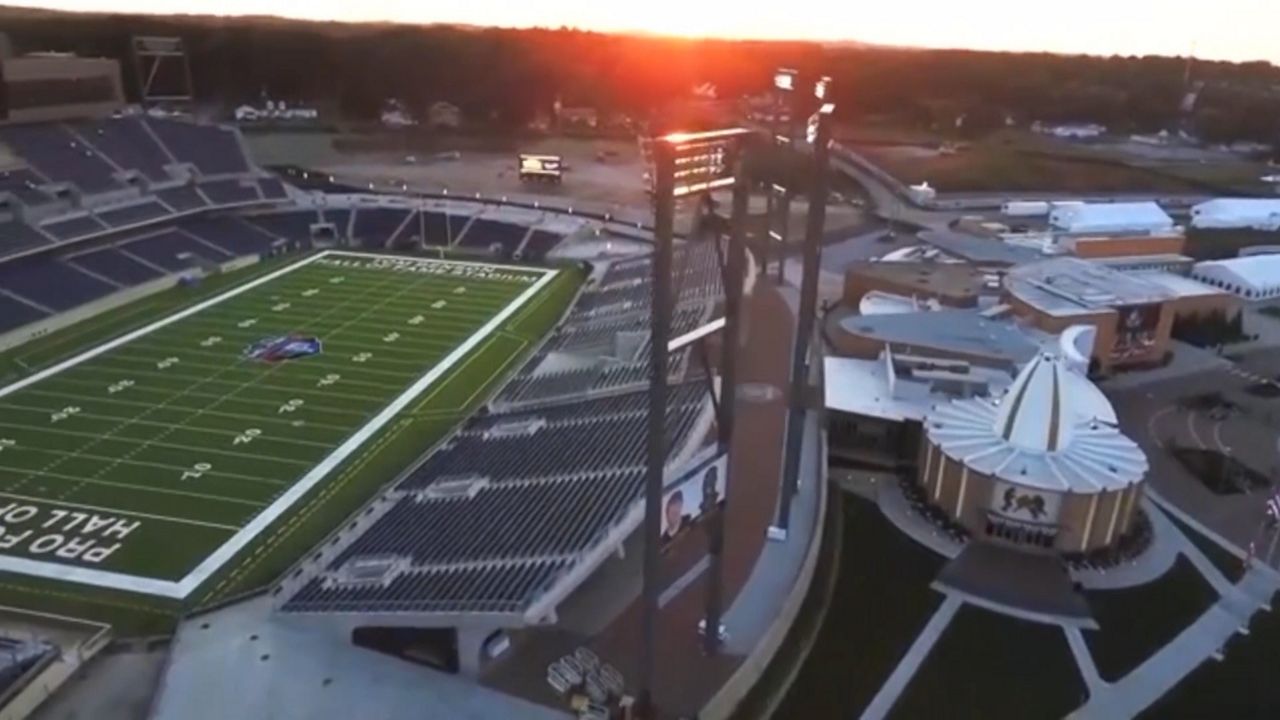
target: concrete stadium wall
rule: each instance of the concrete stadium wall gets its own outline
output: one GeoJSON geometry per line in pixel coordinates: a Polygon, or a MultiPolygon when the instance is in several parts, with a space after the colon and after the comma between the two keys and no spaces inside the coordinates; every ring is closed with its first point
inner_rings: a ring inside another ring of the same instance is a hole
{"type": "Polygon", "coordinates": [[[823,522],[826,518],[830,492],[826,459],[828,451],[828,438],[824,423],[820,423],[818,461],[821,472],[818,484],[819,496],[813,535],[796,579],[775,619],[749,654],[698,715],[703,720],[726,720],[734,714],[753,688],[759,683],[781,649],[798,617],[812,586],[819,557],[823,548],[823,522]]]}
{"type": "MultiPolygon", "coordinates": [[[[44,662],[28,673],[31,677],[21,678],[15,686],[16,690],[0,699],[0,720],[23,720],[33,714],[41,704],[56,692],[90,660],[109,644],[112,637],[109,626],[65,617],[25,611],[20,611],[25,615],[30,615],[41,621],[54,621],[61,625],[83,627],[88,634],[83,641],[70,647],[60,647],[60,653],[51,661],[44,662]]],[[[6,612],[18,612],[7,608],[6,612]]]]}

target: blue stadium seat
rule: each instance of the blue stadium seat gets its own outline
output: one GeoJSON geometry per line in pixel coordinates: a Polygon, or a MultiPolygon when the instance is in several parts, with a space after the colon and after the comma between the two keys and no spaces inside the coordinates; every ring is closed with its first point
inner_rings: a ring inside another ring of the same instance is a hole
{"type": "Polygon", "coordinates": [[[56,259],[41,257],[12,261],[0,265],[0,288],[20,297],[56,311],[64,311],[98,299],[117,290],[116,287],[84,273],[56,259]]]}
{"type": "Polygon", "coordinates": [[[47,317],[47,313],[33,306],[10,297],[4,294],[0,294],[0,333],[7,332],[47,317]]]}
{"type": "Polygon", "coordinates": [[[163,276],[160,272],[112,248],[106,248],[66,258],[66,262],[126,286],[136,285],[163,276]]]}
{"type": "Polygon", "coordinates": [[[34,125],[16,125],[0,127],[0,138],[32,167],[53,181],[63,181],[73,183],[86,193],[96,193],[121,187],[112,177],[114,169],[91,149],[60,125],[38,124],[34,125]]]}
{"type": "Polygon", "coordinates": [[[146,121],[160,138],[173,156],[180,161],[193,164],[205,175],[240,174],[249,172],[250,168],[236,134],[230,129],[214,126],[198,125],[182,121],[152,118],[146,121]]]}
{"type": "Polygon", "coordinates": [[[154,182],[161,182],[169,178],[163,167],[173,162],[138,118],[113,118],[84,123],[76,127],[78,133],[104,155],[122,168],[136,170],[154,182]]]}

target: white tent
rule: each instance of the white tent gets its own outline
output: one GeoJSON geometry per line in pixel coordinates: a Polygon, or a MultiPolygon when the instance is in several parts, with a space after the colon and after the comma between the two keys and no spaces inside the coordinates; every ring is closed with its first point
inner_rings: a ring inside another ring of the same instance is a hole
{"type": "Polygon", "coordinates": [[[1194,206],[1191,210],[1191,226],[1199,228],[1251,228],[1270,231],[1280,228],[1280,199],[1254,198],[1217,198],[1194,206]]]}
{"type": "Polygon", "coordinates": [[[1192,268],[1191,277],[1201,282],[1237,295],[1248,300],[1256,300],[1272,298],[1280,296],[1280,255],[1272,254],[1262,254],[1198,263],[1192,268]]]}
{"type": "Polygon", "coordinates": [[[1079,205],[1054,207],[1050,214],[1050,224],[1059,231],[1071,233],[1120,233],[1124,232],[1153,233],[1173,231],[1174,227],[1173,219],[1153,201],[1140,202],[1100,203],[1084,203],[1079,205]]]}

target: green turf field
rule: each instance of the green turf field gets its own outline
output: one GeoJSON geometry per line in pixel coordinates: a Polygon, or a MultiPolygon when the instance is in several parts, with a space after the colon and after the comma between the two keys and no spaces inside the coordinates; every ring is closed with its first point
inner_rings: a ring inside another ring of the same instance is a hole
{"type": "Polygon", "coordinates": [[[372,475],[380,485],[449,429],[551,324],[573,287],[571,273],[473,263],[328,252],[252,275],[250,280],[101,342],[77,347],[75,352],[0,389],[0,571],[6,572],[0,591],[53,597],[98,588],[108,597],[121,592],[183,602],[200,588],[205,600],[243,587],[263,559],[277,572],[282,560],[268,552],[301,529],[308,540],[370,492],[368,480],[352,493],[345,482],[354,474],[372,475]],[[220,576],[215,593],[206,584],[220,576]],[[338,511],[324,504],[338,497],[338,511]]]}

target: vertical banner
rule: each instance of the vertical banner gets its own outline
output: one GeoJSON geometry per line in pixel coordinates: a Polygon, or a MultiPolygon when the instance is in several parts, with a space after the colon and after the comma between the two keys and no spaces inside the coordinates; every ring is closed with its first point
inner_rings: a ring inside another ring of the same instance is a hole
{"type": "Polygon", "coordinates": [[[727,473],[727,454],[719,454],[685,471],[673,481],[668,482],[663,495],[661,526],[661,540],[664,547],[673,540],[697,525],[704,515],[720,507],[725,500],[727,473]]]}

